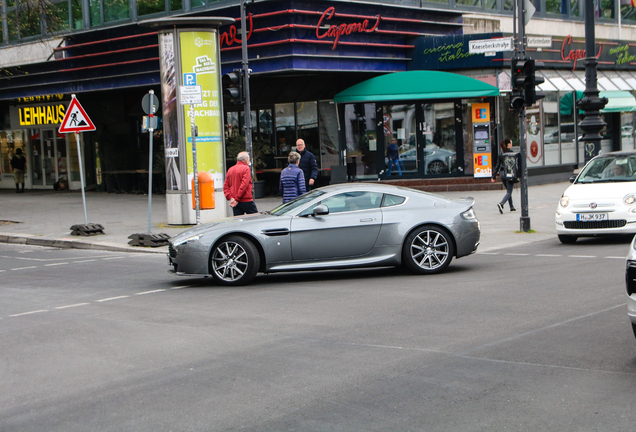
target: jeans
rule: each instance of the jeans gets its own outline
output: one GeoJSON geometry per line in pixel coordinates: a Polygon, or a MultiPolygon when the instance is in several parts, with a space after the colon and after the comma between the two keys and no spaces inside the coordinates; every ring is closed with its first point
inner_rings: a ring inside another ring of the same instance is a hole
{"type": "Polygon", "coordinates": [[[512,194],[514,183],[505,179],[502,179],[502,182],[505,187],[507,192],[506,193],[500,204],[503,205],[508,201],[510,208],[511,209],[515,208],[514,207],[512,199],[512,194]]]}
{"type": "Polygon", "coordinates": [[[239,202],[236,206],[232,208],[234,217],[235,216],[237,216],[245,214],[251,214],[258,213],[258,211],[256,205],[254,201],[249,201],[251,202],[239,202]]]}

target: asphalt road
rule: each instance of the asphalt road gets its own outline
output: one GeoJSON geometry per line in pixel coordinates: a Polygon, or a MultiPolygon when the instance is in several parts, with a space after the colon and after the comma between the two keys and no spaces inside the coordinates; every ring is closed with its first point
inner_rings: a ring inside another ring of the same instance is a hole
{"type": "Polygon", "coordinates": [[[261,275],[249,287],[231,288],[214,286],[209,279],[179,278],[169,275],[165,256],[54,249],[0,244],[0,431],[14,431],[444,431],[630,431],[636,420],[632,402],[636,381],[636,343],[625,311],[624,268],[629,239],[608,240],[586,239],[565,247],[555,239],[476,255],[453,261],[446,274],[417,277],[402,269],[388,269],[261,275]]]}

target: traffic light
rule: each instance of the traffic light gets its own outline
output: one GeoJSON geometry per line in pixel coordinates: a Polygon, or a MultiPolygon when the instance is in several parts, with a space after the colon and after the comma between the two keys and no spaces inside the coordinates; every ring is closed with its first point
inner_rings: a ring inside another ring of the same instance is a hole
{"type": "Polygon", "coordinates": [[[512,68],[511,73],[512,77],[511,82],[512,91],[510,97],[510,109],[516,111],[520,110],[525,105],[525,91],[526,77],[524,71],[525,60],[516,59],[512,59],[511,64],[512,68]]]}
{"type": "Polygon", "coordinates": [[[245,102],[244,97],[243,82],[243,78],[242,69],[234,69],[233,72],[228,73],[222,76],[222,82],[224,89],[224,96],[228,98],[235,104],[242,104],[245,102]]]}
{"type": "Polygon", "coordinates": [[[514,110],[518,110],[523,106],[530,107],[546,95],[542,92],[537,92],[535,86],[544,83],[544,77],[538,76],[535,66],[535,61],[531,59],[511,59],[512,71],[512,91],[510,99],[510,108],[514,110]]]}
{"type": "Polygon", "coordinates": [[[537,72],[535,66],[535,60],[528,60],[525,62],[529,63],[525,71],[528,75],[527,86],[526,84],[524,100],[525,99],[526,106],[530,106],[534,105],[537,101],[545,97],[545,93],[536,91],[536,86],[544,83],[545,79],[541,76],[537,76],[537,72]]]}

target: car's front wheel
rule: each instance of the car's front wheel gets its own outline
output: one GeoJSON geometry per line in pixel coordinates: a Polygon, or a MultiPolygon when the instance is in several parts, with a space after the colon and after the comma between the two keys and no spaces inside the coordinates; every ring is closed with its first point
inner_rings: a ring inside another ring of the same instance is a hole
{"type": "Polygon", "coordinates": [[[577,236],[567,235],[558,235],[558,238],[562,244],[573,244],[577,241],[578,237],[577,236]]]}
{"type": "Polygon", "coordinates": [[[440,227],[431,225],[425,225],[414,231],[407,238],[403,247],[403,256],[406,264],[413,272],[421,274],[431,274],[443,271],[450,263],[454,254],[454,248],[451,236],[446,230],[440,227]]]}
{"type": "Polygon", "coordinates": [[[210,258],[210,266],[212,275],[217,283],[224,285],[243,285],[248,283],[253,280],[257,273],[260,265],[260,257],[258,251],[252,242],[244,237],[236,236],[232,236],[222,240],[214,246],[210,258]]]}

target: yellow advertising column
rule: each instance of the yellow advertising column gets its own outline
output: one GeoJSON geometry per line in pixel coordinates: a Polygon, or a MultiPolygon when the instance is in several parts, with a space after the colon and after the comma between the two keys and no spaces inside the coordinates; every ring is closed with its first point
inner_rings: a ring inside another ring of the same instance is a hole
{"type": "MultiPolygon", "coordinates": [[[[158,29],[160,54],[161,96],[163,113],[166,178],[166,196],[168,224],[196,224],[196,213],[192,206],[192,181],[195,177],[193,161],[191,127],[191,114],[193,112],[198,133],[196,139],[197,171],[210,174],[214,182],[213,192],[216,203],[224,203],[223,186],[225,172],[224,141],[222,119],[223,112],[222,103],[220,55],[218,27],[234,23],[234,19],[217,17],[201,18],[170,18],[145,21],[139,24],[158,29]],[[201,88],[202,100],[192,108],[181,96],[181,88],[194,83],[201,88]],[[185,75],[188,82],[184,82],[185,75]]],[[[215,209],[205,209],[200,212],[200,223],[226,217],[226,205],[216,205],[215,209]]]]}
{"type": "Polygon", "coordinates": [[[473,135],[473,152],[474,178],[486,178],[492,176],[493,163],[492,158],[492,143],[490,125],[490,103],[476,103],[471,106],[472,113],[473,135]]]}

